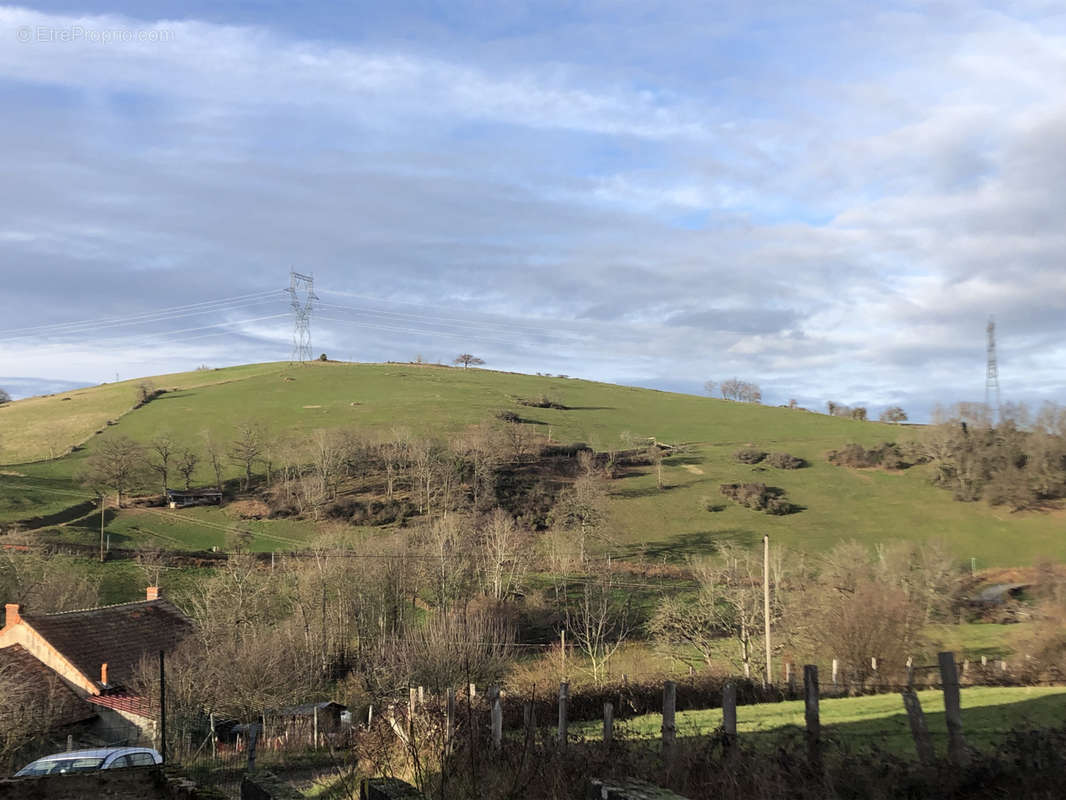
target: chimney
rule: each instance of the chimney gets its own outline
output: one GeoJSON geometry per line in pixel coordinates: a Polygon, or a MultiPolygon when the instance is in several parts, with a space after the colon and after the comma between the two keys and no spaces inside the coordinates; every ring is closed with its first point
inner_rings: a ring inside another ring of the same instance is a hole
{"type": "Polygon", "coordinates": [[[18,624],[22,621],[21,614],[22,607],[21,604],[13,603],[7,603],[5,606],[5,627],[10,627],[18,624]]]}
{"type": "Polygon", "coordinates": [[[100,683],[105,686],[109,685],[108,684],[108,664],[105,662],[101,664],[100,671],[100,683]]]}
{"type": "Polygon", "coordinates": [[[151,601],[159,599],[160,595],[160,591],[158,586],[148,586],[146,592],[146,600],[151,601]]]}

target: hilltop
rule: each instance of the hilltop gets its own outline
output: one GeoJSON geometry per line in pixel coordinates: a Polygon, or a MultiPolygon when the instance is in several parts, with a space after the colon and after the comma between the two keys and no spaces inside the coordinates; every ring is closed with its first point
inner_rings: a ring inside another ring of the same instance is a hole
{"type": "MultiPolygon", "coordinates": [[[[648,466],[609,482],[609,526],[613,543],[622,552],[673,560],[687,553],[710,552],[719,541],[751,543],[767,532],[779,543],[800,551],[819,552],[852,537],[872,545],[894,539],[942,538],[959,559],[977,558],[980,567],[1022,565],[1066,557],[1059,512],[1010,513],[979,503],[960,503],[930,485],[921,467],[897,472],[840,468],[826,463],[825,452],[855,441],[868,446],[916,435],[913,429],[825,416],[821,414],[565,378],[415,364],[356,364],[317,362],[308,365],[262,364],[159,376],[22,400],[0,407],[1,522],[55,514],[57,520],[76,519],[86,508],[77,504],[88,496],[74,480],[101,438],[120,434],[145,443],[160,432],[194,445],[206,435],[227,442],[238,424],[254,422],[274,437],[307,437],[317,430],[347,429],[383,435],[401,426],[417,436],[445,439],[486,420],[500,425],[499,412],[510,412],[541,439],[561,444],[586,443],[598,451],[621,450],[625,442],[653,440],[685,448],[665,452],[662,489],[648,466]],[[760,481],[784,490],[799,512],[775,517],[745,508],[721,496],[721,483],[760,481]],[[739,463],[733,453],[746,446],[785,452],[807,461],[808,467],[790,470],[739,463]],[[136,408],[142,383],[164,392],[136,408]],[[529,407],[520,401],[548,397],[556,407],[529,407]]],[[[200,509],[182,512],[189,520],[153,519],[150,535],[195,548],[224,543],[226,510],[200,509]]],[[[247,523],[264,536],[252,546],[267,550],[311,538],[315,525],[290,519],[247,523]]],[[[135,541],[145,530],[132,509],[109,521],[108,530],[121,540],[135,541]]],[[[196,481],[208,481],[202,464],[196,481]]],[[[230,478],[240,471],[228,464],[230,478]]]]}

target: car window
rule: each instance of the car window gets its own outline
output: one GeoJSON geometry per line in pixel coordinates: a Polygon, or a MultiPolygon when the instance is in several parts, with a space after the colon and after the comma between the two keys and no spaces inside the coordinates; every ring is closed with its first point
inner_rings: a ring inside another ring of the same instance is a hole
{"type": "Polygon", "coordinates": [[[109,769],[117,769],[131,766],[130,760],[131,756],[127,755],[122,755],[111,761],[107,767],[109,769]]]}
{"type": "Polygon", "coordinates": [[[140,766],[155,765],[155,760],[151,754],[141,752],[143,753],[136,753],[129,756],[131,766],[140,766]]]}

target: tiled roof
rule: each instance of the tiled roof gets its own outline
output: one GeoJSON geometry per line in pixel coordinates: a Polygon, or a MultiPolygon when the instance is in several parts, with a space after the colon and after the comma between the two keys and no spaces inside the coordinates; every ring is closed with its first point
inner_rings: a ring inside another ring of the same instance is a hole
{"type": "Polygon", "coordinates": [[[194,623],[166,600],[158,599],[40,616],[23,614],[22,618],[80,671],[91,680],[99,682],[102,663],[108,663],[108,686],[126,685],[134,678],[143,657],[156,655],[160,650],[170,651],[191,632],[194,623]]]}
{"type": "Polygon", "coordinates": [[[39,714],[51,714],[50,727],[57,727],[82,721],[91,718],[95,713],[90,706],[84,703],[72,689],[51,670],[21,646],[17,644],[0,649],[0,683],[9,678],[17,683],[18,688],[27,692],[26,705],[39,710],[39,714]]]}
{"type": "Polygon", "coordinates": [[[100,706],[139,715],[143,717],[153,718],[156,716],[149,700],[138,695],[123,691],[119,691],[100,695],[92,695],[86,698],[89,703],[100,706]]]}

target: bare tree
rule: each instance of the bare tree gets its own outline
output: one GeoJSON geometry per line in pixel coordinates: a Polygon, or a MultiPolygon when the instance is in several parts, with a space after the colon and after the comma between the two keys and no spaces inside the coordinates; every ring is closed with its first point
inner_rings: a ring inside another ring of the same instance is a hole
{"type": "Polygon", "coordinates": [[[709,380],[704,383],[704,388],[707,393],[713,397],[718,386],[717,382],[713,380],[709,380]]]}
{"type": "Polygon", "coordinates": [[[586,561],[588,539],[598,533],[607,520],[607,492],[602,476],[586,474],[579,477],[570,489],[562,492],[552,511],[552,518],[555,524],[568,529],[577,530],[579,534],[580,554],[582,563],[586,561]]]}
{"type": "Polygon", "coordinates": [[[471,354],[465,353],[456,357],[452,362],[456,364],[462,364],[466,368],[472,365],[478,366],[485,364],[484,360],[471,354]]]}
{"type": "Polygon", "coordinates": [[[481,553],[486,586],[491,597],[498,601],[510,596],[518,587],[520,578],[525,569],[526,558],[525,547],[527,535],[519,529],[511,515],[502,509],[497,508],[483,521],[480,531],[481,553]]]}
{"type": "Polygon", "coordinates": [[[222,446],[210,433],[205,432],[204,437],[205,451],[208,461],[212,468],[216,483],[216,487],[221,493],[223,485],[224,458],[222,446]]]}
{"type": "Polygon", "coordinates": [[[881,414],[879,418],[881,422],[898,424],[902,422],[907,421],[908,417],[902,408],[898,406],[892,406],[885,409],[881,414]]]}
{"type": "Polygon", "coordinates": [[[176,469],[182,477],[184,482],[184,488],[187,490],[191,488],[192,477],[199,462],[200,458],[196,452],[190,449],[184,448],[177,453],[176,469]]]}
{"type": "Polygon", "coordinates": [[[175,445],[168,433],[164,433],[157,436],[150,442],[149,449],[151,456],[149,463],[150,468],[160,476],[162,489],[164,496],[168,487],[168,479],[171,459],[175,454],[175,445]]]}
{"type": "Polygon", "coordinates": [[[627,638],[631,629],[631,617],[630,594],[619,592],[609,560],[593,573],[589,571],[584,577],[582,590],[576,601],[568,600],[565,612],[566,628],[588,660],[592,679],[597,685],[603,681],[609,660],[627,638]]]}
{"type": "Polygon", "coordinates": [[[121,507],[124,494],[139,484],[145,462],[144,451],[138,443],[126,436],[116,436],[101,439],[97,442],[93,454],[87,459],[81,482],[102,495],[107,489],[115,492],[117,505],[121,507]]]}
{"type": "Polygon", "coordinates": [[[256,423],[245,422],[237,426],[235,439],[230,443],[229,456],[232,463],[243,468],[244,472],[243,488],[247,490],[250,485],[253,466],[259,459],[263,451],[263,442],[264,436],[261,426],[256,423]]]}

